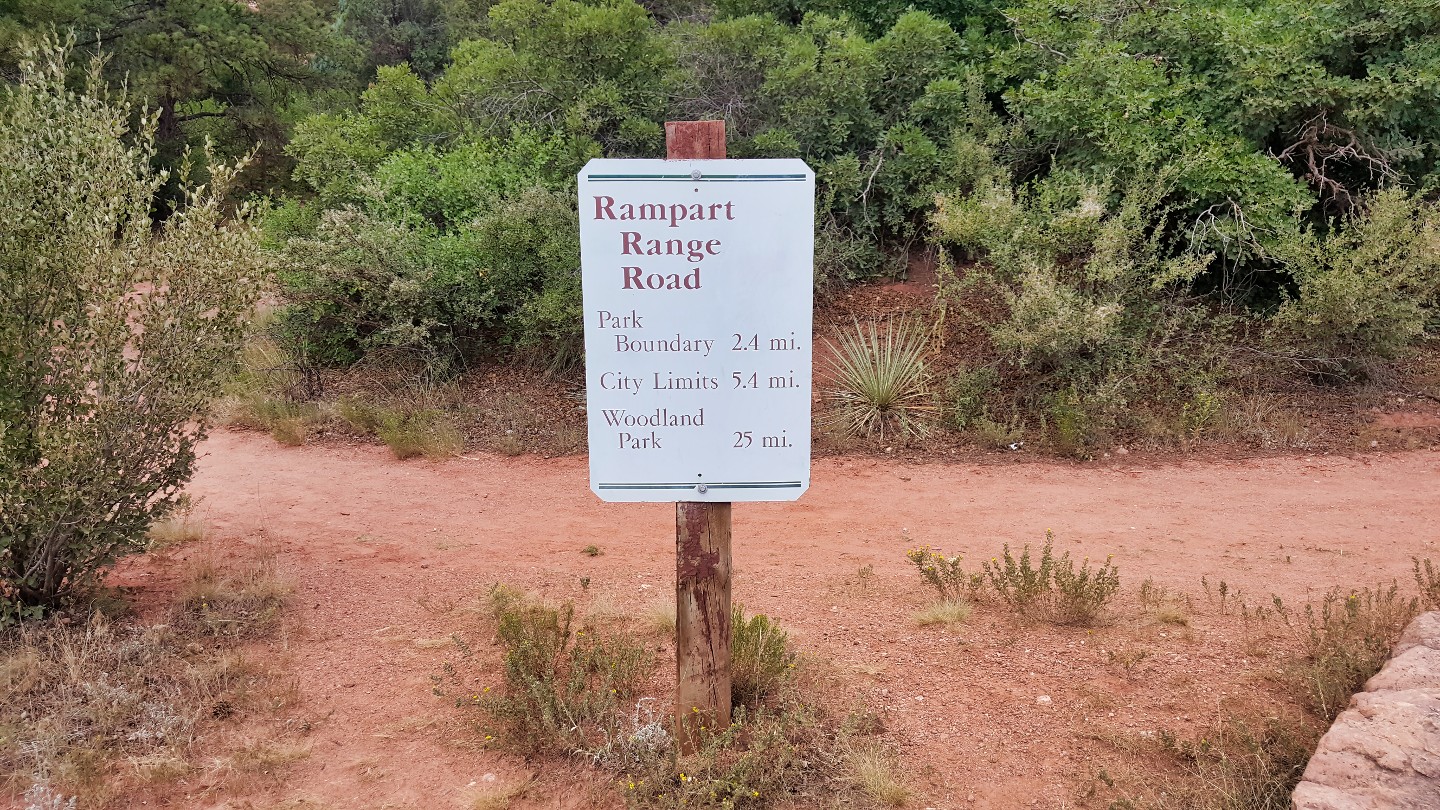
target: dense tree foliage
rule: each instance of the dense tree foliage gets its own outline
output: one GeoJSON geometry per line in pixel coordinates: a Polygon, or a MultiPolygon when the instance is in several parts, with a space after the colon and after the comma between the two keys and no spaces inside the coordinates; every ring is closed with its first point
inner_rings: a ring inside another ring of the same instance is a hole
{"type": "Polygon", "coordinates": [[[952,386],[985,419],[1048,412],[1048,423],[1076,424],[1083,441],[1115,428],[1145,397],[1204,402],[1225,377],[1222,346],[1240,340],[1248,353],[1329,381],[1356,379],[1434,330],[1438,270],[1428,258],[1437,226],[1440,60],[1440,9],[1428,0],[1179,0],[1161,5],[1123,0],[644,0],[265,0],[244,4],[221,0],[14,0],[0,16],[4,44],[40,24],[72,27],[111,53],[109,74],[160,109],[162,141],[213,135],[233,155],[263,140],[271,163],[294,171],[254,181],[276,198],[268,231],[286,258],[289,305],[283,321],[294,348],[321,362],[345,364],[380,346],[461,360],[513,346],[574,358],[579,321],[573,175],[589,156],[659,156],[664,119],[723,118],[732,157],[803,157],[818,172],[817,286],[822,295],[861,278],[900,271],[915,248],[939,247],[945,286],[937,312],[965,312],[984,323],[990,354],[972,361],[952,386]],[[1009,398],[965,394],[1000,383],[1009,398]]]}
{"type": "Polygon", "coordinates": [[[104,54],[106,80],[113,86],[125,85],[130,98],[159,112],[156,130],[157,159],[173,168],[183,152],[212,139],[223,154],[242,156],[261,146],[251,172],[253,188],[284,185],[289,168],[279,157],[293,122],[307,113],[311,97],[346,81],[354,51],[332,35],[327,20],[332,11],[322,0],[267,0],[247,4],[224,0],[18,0],[0,6],[0,69],[13,74],[24,39],[46,31],[70,32],[75,38],[77,60],[104,54]]]}

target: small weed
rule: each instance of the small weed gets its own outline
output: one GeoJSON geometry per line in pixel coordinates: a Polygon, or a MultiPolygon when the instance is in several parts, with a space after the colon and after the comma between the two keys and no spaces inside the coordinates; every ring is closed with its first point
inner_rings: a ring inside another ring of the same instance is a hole
{"type": "Polygon", "coordinates": [[[592,544],[584,547],[581,552],[583,554],[590,557],[597,557],[602,555],[603,551],[596,545],[592,544]]]}
{"type": "Polygon", "coordinates": [[[1387,588],[1365,589],[1347,594],[1337,589],[1327,593],[1318,607],[1307,605],[1304,611],[1304,658],[1297,664],[1296,677],[1305,688],[1314,711],[1327,720],[1333,720],[1359,688],[1381,668],[1403,629],[1419,611],[1419,600],[1403,598],[1394,584],[1387,588]]]}
{"type": "Polygon", "coordinates": [[[1414,579],[1419,590],[1421,603],[1429,609],[1440,609],[1440,573],[1436,569],[1429,558],[1422,560],[1418,558],[1412,558],[1414,579]]]}
{"type": "Polygon", "coordinates": [[[986,580],[1001,599],[1023,614],[1061,624],[1090,625],[1098,621],[1106,604],[1119,589],[1118,570],[1108,557],[1102,565],[1092,568],[1087,557],[1077,569],[1067,551],[1056,558],[1053,552],[1053,533],[1047,530],[1038,565],[1032,563],[1029,545],[1025,546],[1018,558],[1005,546],[1001,555],[982,565],[986,580]]]}
{"type": "Polygon", "coordinates": [[[873,564],[867,564],[857,569],[857,581],[862,592],[868,592],[870,584],[873,579],[875,571],[873,564]]]}
{"type": "Polygon", "coordinates": [[[1167,589],[1156,584],[1152,578],[1147,577],[1141,584],[1138,593],[1138,598],[1142,607],[1151,608],[1157,607],[1164,603],[1168,595],[1167,589]]]}
{"type": "Polygon", "coordinates": [[[1201,435],[1209,429],[1221,412],[1223,404],[1219,396],[1212,392],[1203,390],[1196,393],[1192,399],[1182,405],[1181,416],[1181,429],[1185,438],[1192,441],[1199,439],[1201,435]]]}
{"type": "Polygon", "coordinates": [[[968,603],[957,601],[942,601],[933,604],[915,614],[914,619],[921,626],[949,626],[963,623],[970,617],[972,610],[968,603]]]}
{"type": "Polygon", "coordinates": [[[1022,422],[1018,416],[1012,417],[1003,423],[987,417],[981,416],[973,422],[975,440],[980,447],[998,450],[1019,449],[1024,443],[1025,434],[1022,422]]]}
{"type": "Polygon", "coordinates": [[[733,706],[756,705],[778,692],[780,686],[792,677],[797,655],[789,648],[788,635],[778,624],[764,614],[756,614],[746,620],[742,605],[734,605],[732,612],[731,637],[731,693],[733,706]]]}
{"type": "Polygon", "coordinates": [[[984,572],[967,573],[964,569],[961,555],[946,556],[938,550],[927,545],[907,551],[906,556],[915,566],[926,583],[936,590],[943,603],[961,603],[968,597],[974,597],[984,585],[984,572]]]}
{"type": "Polygon", "coordinates": [[[1120,650],[1113,650],[1107,649],[1105,652],[1108,663],[1119,668],[1122,672],[1125,678],[1129,679],[1138,674],[1141,665],[1150,658],[1150,651],[1144,648],[1136,647],[1128,647],[1120,650]]]}
{"type": "Polygon", "coordinates": [[[1155,583],[1152,578],[1147,578],[1140,586],[1138,597],[1141,606],[1149,611],[1154,619],[1160,623],[1183,626],[1189,625],[1189,618],[1187,608],[1188,597],[1183,597],[1170,593],[1168,589],[1155,583]]]}

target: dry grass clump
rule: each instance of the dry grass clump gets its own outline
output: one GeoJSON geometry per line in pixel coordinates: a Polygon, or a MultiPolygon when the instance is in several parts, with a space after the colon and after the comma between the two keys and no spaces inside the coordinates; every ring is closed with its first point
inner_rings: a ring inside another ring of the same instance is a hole
{"type": "Polygon", "coordinates": [[[1227,713],[1195,736],[1182,739],[1162,730],[1158,738],[1160,748],[1178,761],[1186,777],[1185,781],[1171,781],[1163,787],[1157,807],[1202,810],[1289,810],[1292,795],[1322,730],[1298,718],[1247,720],[1243,714],[1227,713]]]}
{"type": "Polygon", "coordinates": [[[852,785],[877,805],[884,807],[902,807],[908,802],[911,793],[894,754],[877,745],[868,744],[853,747],[845,753],[845,767],[852,785]]]}
{"type": "Polygon", "coordinates": [[[153,523],[148,532],[149,543],[147,548],[149,552],[165,551],[180,545],[198,542],[205,537],[205,526],[194,516],[194,503],[188,494],[181,496],[175,508],[166,519],[153,523]]]}
{"type": "Polygon", "coordinates": [[[968,620],[972,612],[971,605],[962,601],[941,601],[932,604],[913,615],[915,620],[921,627],[932,626],[947,626],[961,624],[968,620]]]}
{"type": "Polygon", "coordinates": [[[26,791],[81,798],[83,804],[101,803],[112,792],[114,779],[123,777],[127,763],[140,778],[158,779],[183,773],[197,723],[234,699],[235,686],[245,678],[245,664],[238,656],[198,657],[187,651],[185,637],[170,626],[126,627],[98,615],[78,628],[56,621],[11,631],[0,645],[0,727],[6,729],[0,755],[5,788],[14,795],[26,791]]]}
{"type": "Polygon", "coordinates": [[[176,627],[192,635],[212,637],[254,638],[266,635],[277,627],[284,604],[291,591],[290,585],[277,575],[273,554],[265,554],[246,567],[236,568],[223,565],[212,557],[202,557],[193,562],[174,609],[173,622],[176,627]]]}
{"type": "Polygon", "coordinates": [[[194,768],[198,730],[203,722],[242,714],[257,704],[264,678],[238,651],[217,640],[255,637],[276,627],[285,591],[275,575],[272,561],[263,561],[254,567],[232,572],[208,560],[196,566],[169,623],[152,625],[131,624],[97,612],[78,624],[65,617],[11,627],[0,634],[0,795],[23,797],[27,807],[61,808],[103,805],[122,793],[128,785],[177,779],[194,768]]]}
{"type": "Polygon", "coordinates": [[[463,449],[463,436],[447,413],[437,408],[414,403],[380,404],[349,397],[336,406],[337,417],[352,431],[361,435],[375,435],[388,446],[397,459],[403,460],[416,457],[443,458],[458,454],[463,449]]]}

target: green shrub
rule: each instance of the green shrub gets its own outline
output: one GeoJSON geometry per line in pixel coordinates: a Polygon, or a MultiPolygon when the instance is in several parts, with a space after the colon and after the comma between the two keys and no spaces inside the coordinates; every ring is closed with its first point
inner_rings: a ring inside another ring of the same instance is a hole
{"type": "Polygon", "coordinates": [[[824,784],[833,770],[834,729],[823,713],[791,696],[776,707],[753,710],[737,707],[729,729],[708,737],[698,751],[677,761],[668,757],[647,759],[642,767],[631,768],[621,779],[628,806],[664,808],[687,807],[726,809],[768,807],[805,792],[807,788],[824,784]]]}
{"type": "Polygon", "coordinates": [[[147,528],[173,508],[194,468],[196,446],[206,436],[208,409],[233,363],[269,270],[245,208],[228,217],[226,198],[240,166],[211,163],[203,186],[188,175],[178,178],[182,204],[163,223],[152,220],[152,205],[168,178],[154,169],[156,120],[147,116],[133,132],[127,98],[102,89],[99,60],[91,62],[78,91],[67,90],[67,50],[51,39],[29,53],[18,83],[9,86],[0,109],[0,583],[0,624],[19,615],[32,616],[82,593],[120,556],[145,549],[147,528]]]}
{"type": "Polygon", "coordinates": [[[1049,530],[1037,565],[1031,562],[1030,547],[1026,545],[1017,559],[1006,544],[1000,556],[982,564],[986,580],[1000,598],[1019,612],[1059,624],[1091,625],[1099,619],[1107,602],[1119,591],[1118,569],[1108,559],[1093,569],[1087,557],[1077,568],[1067,551],[1056,557],[1053,552],[1053,535],[1049,530]]]}
{"type": "Polygon", "coordinates": [[[731,637],[731,686],[732,706],[756,706],[777,693],[782,685],[793,676],[797,654],[789,649],[788,635],[778,624],[764,614],[755,614],[746,620],[742,605],[734,605],[732,612],[731,637]]]}
{"type": "Polygon", "coordinates": [[[961,555],[946,556],[938,550],[926,545],[906,551],[906,556],[915,566],[926,583],[936,590],[941,601],[948,603],[963,603],[966,598],[976,596],[986,582],[984,572],[965,572],[961,555]]]}
{"type": "Polygon", "coordinates": [[[828,399],[831,409],[829,420],[849,435],[865,436],[875,434],[884,439],[887,429],[905,436],[920,436],[926,432],[933,407],[930,403],[924,356],[927,336],[918,322],[906,320],[890,326],[883,332],[873,321],[866,328],[856,321],[853,333],[842,331],[830,366],[828,399]]]}
{"type": "Polygon", "coordinates": [[[1299,292],[1286,300],[1272,321],[1279,340],[1313,372],[1334,377],[1363,376],[1366,365],[1393,357],[1424,333],[1440,298],[1440,205],[1420,200],[1395,187],[1377,193],[1327,235],[1311,229],[1276,247],[1278,258],[1295,279],[1299,292]]]}
{"type": "Polygon", "coordinates": [[[1318,606],[1306,605],[1304,612],[1303,659],[1298,663],[1295,675],[1306,690],[1313,710],[1329,722],[1344,709],[1352,695],[1382,667],[1403,630],[1419,611],[1418,599],[1401,597],[1395,584],[1385,588],[1366,589],[1347,593],[1337,589],[1326,594],[1318,606]]]}
{"type": "Polygon", "coordinates": [[[1159,735],[1160,747],[1177,759],[1194,782],[1194,787],[1171,785],[1165,790],[1179,800],[1179,806],[1201,810],[1288,810],[1292,805],[1292,794],[1302,775],[1320,733],[1306,725],[1271,717],[1259,723],[1249,723],[1232,715],[1225,715],[1192,739],[1182,739],[1163,729],[1159,735]]]}
{"type": "Polygon", "coordinates": [[[944,421],[952,427],[961,430],[975,427],[986,418],[988,411],[988,401],[999,381],[999,374],[992,368],[982,366],[975,368],[962,368],[952,373],[946,381],[941,411],[944,421]]]}
{"type": "Polygon", "coordinates": [[[492,590],[491,603],[499,639],[505,651],[503,665],[504,689],[481,698],[481,703],[497,727],[501,745],[524,754],[570,754],[597,750],[621,732],[621,707],[628,707],[653,666],[652,656],[641,643],[624,634],[576,622],[573,605],[568,603],[557,609],[532,603],[507,588],[492,590]]]}

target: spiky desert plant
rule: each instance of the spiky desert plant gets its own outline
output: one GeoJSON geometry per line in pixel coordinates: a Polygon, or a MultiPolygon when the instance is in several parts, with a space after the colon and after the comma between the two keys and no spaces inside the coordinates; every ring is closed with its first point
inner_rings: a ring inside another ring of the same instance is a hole
{"type": "Polygon", "coordinates": [[[888,430],[918,437],[927,432],[932,413],[925,362],[926,332],[917,321],[905,319],[882,328],[878,322],[854,323],[853,331],[840,331],[834,344],[834,353],[828,369],[830,388],[827,392],[830,409],[829,419],[840,431],[853,436],[886,435],[888,430]]]}

